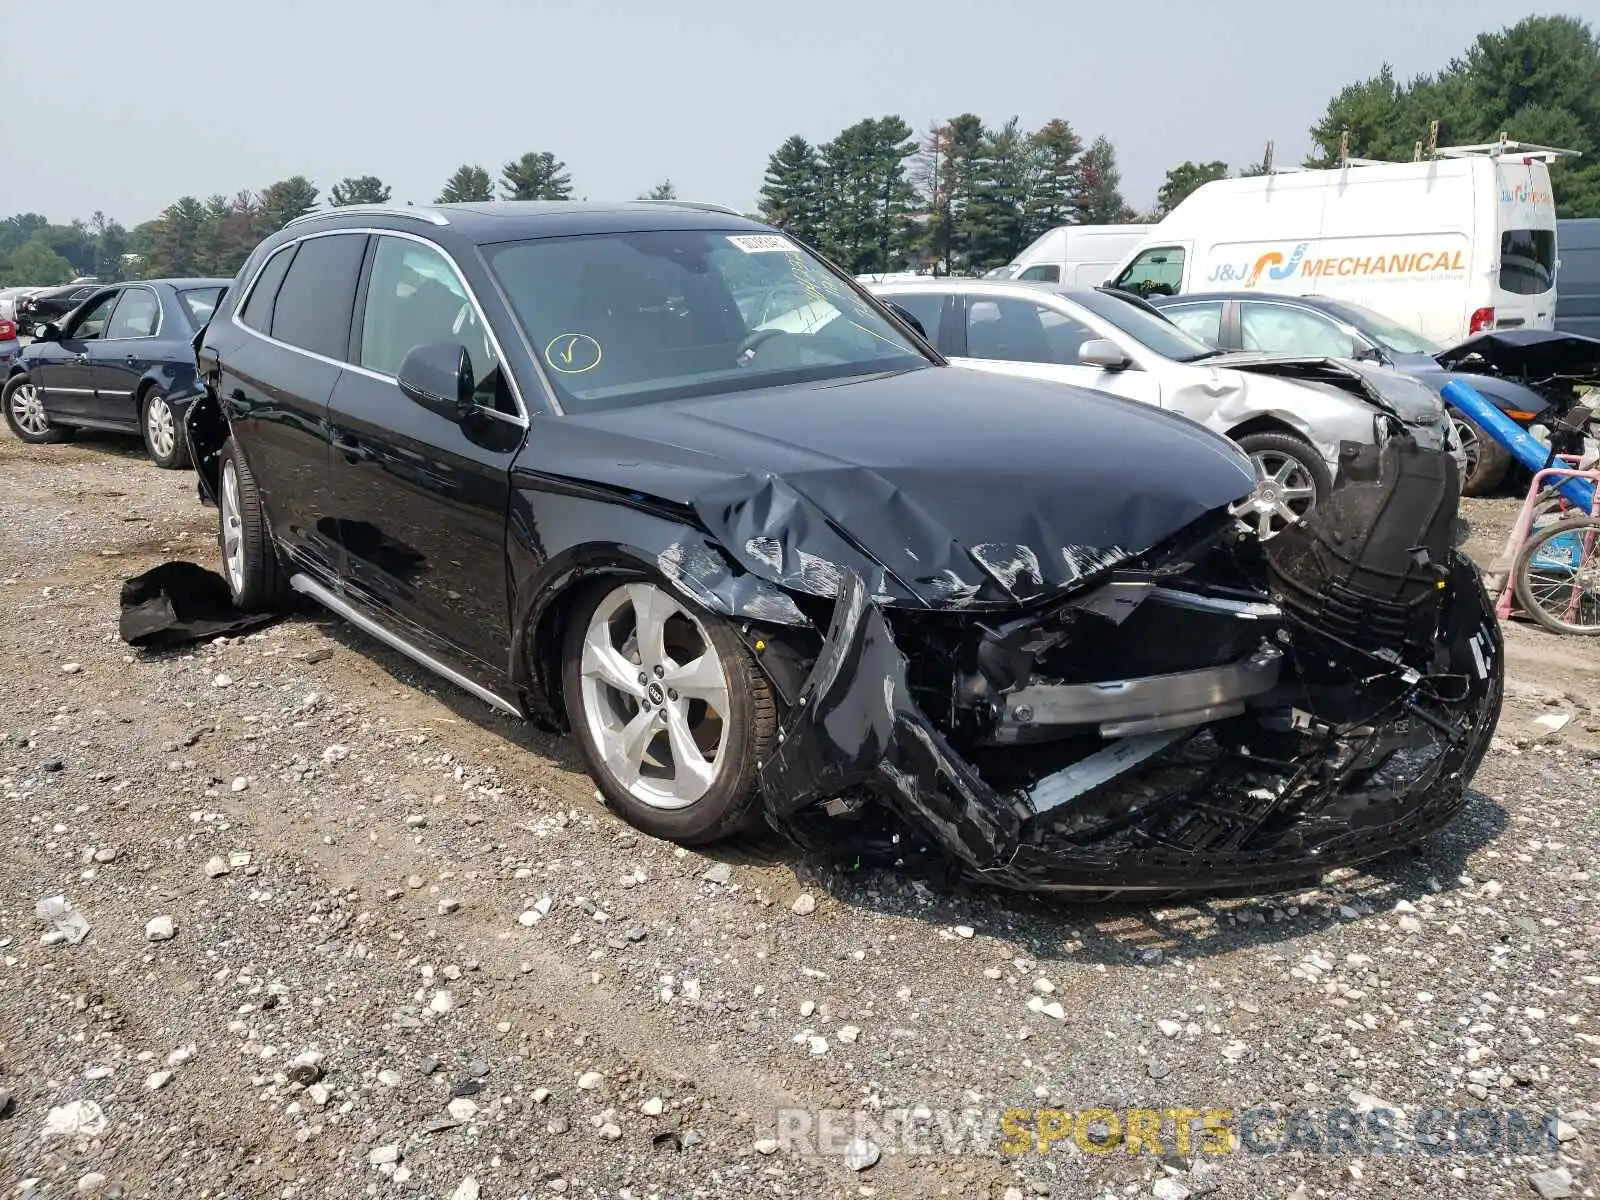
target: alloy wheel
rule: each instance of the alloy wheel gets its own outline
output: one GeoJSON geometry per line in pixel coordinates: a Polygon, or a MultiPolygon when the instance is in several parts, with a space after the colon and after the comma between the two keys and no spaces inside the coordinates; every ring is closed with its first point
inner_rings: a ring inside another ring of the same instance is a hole
{"type": "Polygon", "coordinates": [[[160,460],[165,461],[171,458],[176,444],[176,427],[172,410],[161,393],[153,391],[147,399],[145,423],[150,446],[160,460]]]}
{"type": "Polygon", "coordinates": [[[1470,478],[1477,469],[1480,453],[1479,439],[1476,430],[1470,423],[1459,417],[1452,417],[1452,422],[1464,453],[1466,465],[1462,478],[1470,478]]]}
{"type": "Polygon", "coordinates": [[[1265,541],[1302,519],[1315,503],[1316,491],[1312,474],[1298,458],[1279,450],[1259,450],[1251,454],[1257,482],[1255,491],[1242,507],[1241,515],[1246,522],[1254,525],[1259,536],[1265,541]]]}
{"type": "Polygon", "coordinates": [[[603,599],[589,620],[582,646],[580,669],[582,711],[592,740],[613,780],[643,804],[664,810],[681,809],[696,802],[712,787],[723,764],[728,734],[728,685],[726,671],[702,623],[671,596],[652,584],[641,582],[618,586],[603,599]]]}
{"type": "Polygon", "coordinates": [[[18,386],[12,391],[11,402],[12,414],[18,425],[32,435],[41,436],[49,432],[50,424],[43,407],[36,385],[29,382],[18,386]]]}
{"type": "Polygon", "coordinates": [[[244,591],[244,559],[243,530],[236,468],[231,459],[225,459],[222,467],[219,505],[224,563],[233,595],[239,597],[244,591]]]}

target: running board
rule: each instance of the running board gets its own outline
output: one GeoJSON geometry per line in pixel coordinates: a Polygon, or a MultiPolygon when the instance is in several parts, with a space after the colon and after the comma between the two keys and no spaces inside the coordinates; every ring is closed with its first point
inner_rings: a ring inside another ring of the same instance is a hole
{"type": "Polygon", "coordinates": [[[476,683],[467,677],[378,623],[306,575],[297,573],[291,576],[289,584],[294,591],[308,596],[369,635],[407,656],[417,663],[489,705],[521,720],[525,716],[515,704],[476,683]]]}

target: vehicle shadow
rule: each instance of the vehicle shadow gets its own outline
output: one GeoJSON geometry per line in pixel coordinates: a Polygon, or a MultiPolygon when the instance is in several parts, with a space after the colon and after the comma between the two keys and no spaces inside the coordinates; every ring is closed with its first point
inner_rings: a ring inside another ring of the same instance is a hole
{"type": "MultiPolygon", "coordinates": [[[[971,927],[976,934],[1010,943],[1014,954],[1045,964],[1149,966],[1176,960],[1194,960],[1297,939],[1336,926],[1380,918],[1401,901],[1417,902],[1426,895],[1457,890],[1469,856],[1500,836],[1510,822],[1505,809],[1482,792],[1469,791],[1466,805],[1451,822],[1419,843],[1354,869],[1261,890],[1236,889],[1200,896],[1102,899],[1020,893],[953,877],[945,865],[933,860],[907,861],[893,867],[858,860],[856,845],[846,837],[826,846],[806,850],[768,827],[695,849],[701,856],[735,867],[781,870],[795,879],[795,887],[874,914],[940,927],[953,937],[957,926],[971,927]]],[[[332,640],[383,668],[398,684],[427,691],[458,718],[572,776],[572,784],[592,795],[593,787],[573,739],[494,713],[483,702],[442,680],[335,616],[317,613],[309,618],[332,640]]]]}

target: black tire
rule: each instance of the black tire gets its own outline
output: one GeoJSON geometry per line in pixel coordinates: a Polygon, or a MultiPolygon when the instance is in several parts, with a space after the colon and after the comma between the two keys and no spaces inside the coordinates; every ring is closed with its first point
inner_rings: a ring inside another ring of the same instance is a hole
{"type": "Polygon", "coordinates": [[[218,480],[219,541],[224,576],[236,607],[247,612],[275,611],[285,608],[289,591],[286,577],[270,533],[270,525],[255,480],[231,436],[222,448],[218,480]],[[230,532],[236,534],[239,548],[238,571],[230,562],[230,532]],[[231,518],[237,515],[237,528],[230,529],[231,518]],[[238,512],[233,511],[235,492],[238,512]],[[230,475],[235,489],[229,490],[230,475]]]}
{"type": "Polygon", "coordinates": [[[759,821],[759,764],[766,759],[777,739],[777,709],[771,686],[732,627],[725,620],[686,601],[656,579],[614,578],[590,586],[571,604],[562,635],[562,692],[567,715],[589,773],[606,802],[634,826],[647,834],[685,845],[704,845],[747,830],[759,821]],[[582,666],[585,640],[592,617],[616,590],[638,583],[649,583],[673,600],[680,610],[695,618],[722,666],[728,694],[727,738],[717,757],[717,774],[706,793],[681,808],[662,808],[638,798],[614,776],[597,745],[583,705],[582,666]]]}
{"type": "Polygon", "coordinates": [[[45,417],[46,427],[41,431],[30,429],[21,423],[21,414],[13,406],[22,407],[22,389],[34,386],[26,373],[19,373],[8,379],[0,393],[0,405],[3,409],[6,423],[12,434],[25,443],[38,445],[59,443],[71,437],[71,429],[50,422],[45,417]]]}
{"type": "MultiPolygon", "coordinates": [[[[1583,538],[1592,539],[1585,561],[1582,557],[1573,569],[1594,570],[1600,561],[1600,519],[1578,516],[1551,523],[1533,534],[1518,553],[1513,570],[1514,589],[1517,601],[1523,612],[1541,626],[1557,634],[1584,636],[1600,636],[1600,597],[1579,597],[1578,624],[1559,619],[1547,610],[1535,591],[1533,558],[1553,539],[1566,534],[1578,535],[1580,554],[1583,549],[1583,538]]],[[[1560,586],[1563,572],[1547,569],[1548,581],[1560,586]]],[[[1558,586],[1550,598],[1561,594],[1558,586]]]]}
{"type": "Polygon", "coordinates": [[[1254,460],[1259,456],[1281,456],[1297,462],[1309,480],[1314,494],[1309,503],[1295,511],[1302,516],[1326,500],[1332,489],[1332,477],[1323,459],[1310,443],[1292,433],[1265,431],[1245,435],[1236,439],[1236,443],[1254,460]]]}
{"type": "Polygon", "coordinates": [[[164,469],[182,469],[191,466],[188,448],[178,419],[167,404],[165,396],[158,388],[148,387],[142,395],[139,406],[139,414],[141,434],[148,455],[157,466],[164,469]],[[165,409],[168,418],[167,437],[159,437],[152,427],[152,415],[158,404],[165,409]],[[159,447],[168,443],[168,449],[164,450],[159,447]]]}
{"type": "Polygon", "coordinates": [[[1462,480],[1462,494],[1471,498],[1491,494],[1502,485],[1512,465],[1511,453],[1478,424],[1463,414],[1451,409],[1449,415],[1467,453],[1467,467],[1462,480]]]}

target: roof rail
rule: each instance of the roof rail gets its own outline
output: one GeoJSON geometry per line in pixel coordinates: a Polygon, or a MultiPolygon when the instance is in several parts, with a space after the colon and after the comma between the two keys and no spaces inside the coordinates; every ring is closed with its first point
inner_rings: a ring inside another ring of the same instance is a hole
{"type": "Polygon", "coordinates": [[[1493,142],[1457,146],[1439,147],[1434,151],[1435,156],[1443,158],[1460,158],[1484,155],[1495,157],[1504,155],[1540,158],[1547,162],[1564,157],[1581,157],[1581,152],[1575,150],[1550,147],[1507,139],[1502,132],[1499,139],[1493,142]]]}
{"type": "Polygon", "coordinates": [[[644,203],[653,203],[676,206],[689,209],[738,216],[743,216],[738,210],[722,205],[705,202],[673,199],[658,199],[642,198],[635,202],[644,203]]]}
{"type": "Polygon", "coordinates": [[[353,204],[308,212],[292,219],[283,228],[322,217],[345,215],[379,214],[397,217],[404,217],[427,222],[437,226],[446,226],[450,223],[444,215],[430,208],[410,205],[370,204],[353,204]]]}

